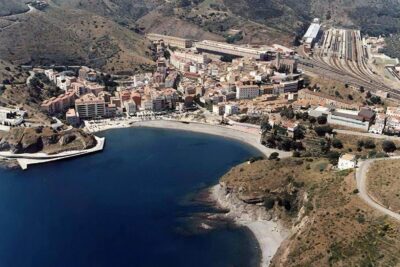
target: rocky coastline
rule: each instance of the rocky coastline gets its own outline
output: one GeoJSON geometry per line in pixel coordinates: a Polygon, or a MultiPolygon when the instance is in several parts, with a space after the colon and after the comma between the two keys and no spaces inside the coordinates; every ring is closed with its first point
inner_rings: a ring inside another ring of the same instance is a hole
{"type": "Polygon", "coordinates": [[[84,150],[92,148],[96,145],[97,142],[94,136],[78,129],[70,129],[63,131],[56,131],[49,127],[33,127],[31,128],[13,128],[7,133],[0,136],[0,152],[10,151],[14,154],[33,153],[44,153],[51,155],[74,150],[84,150]]]}
{"type": "Polygon", "coordinates": [[[238,225],[247,227],[253,234],[257,240],[262,254],[260,266],[264,267],[269,265],[272,259],[280,246],[290,235],[290,230],[281,223],[272,210],[266,210],[264,206],[260,205],[247,203],[240,199],[236,193],[229,190],[222,181],[221,183],[215,186],[210,189],[210,198],[216,203],[218,207],[228,210],[223,216],[234,221],[238,225]]]}

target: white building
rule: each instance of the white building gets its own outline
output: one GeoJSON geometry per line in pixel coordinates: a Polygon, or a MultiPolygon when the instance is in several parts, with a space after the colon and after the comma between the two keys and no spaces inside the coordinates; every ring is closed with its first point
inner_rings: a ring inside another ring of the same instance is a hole
{"type": "Polygon", "coordinates": [[[133,101],[125,101],[124,104],[125,109],[127,114],[130,116],[135,115],[137,111],[137,106],[135,102],[133,101]]]}
{"type": "Polygon", "coordinates": [[[260,94],[260,90],[258,86],[256,85],[243,85],[241,86],[237,86],[236,89],[236,98],[239,99],[252,99],[258,97],[260,94]]]}
{"type": "Polygon", "coordinates": [[[57,79],[58,72],[57,72],[52,69],[48,69],[44,71],[44,73],[50,81],[54,82],[55,83],[57,82],[56,77],[57,79]]]}
{"type": "Polygon", "coordinates": [[[331,124],[339,125],[360,129],[367,131],[368,131],[370,124],[370,122],[366,120],[362,117],[359,115],[359,111],[346,110],[342,109],[338,109],[336,110],[331,112],[328,116],[328,123],[331,124]]]}
{"type": "Polygon", "coordinates": [[[339,170],[343,170],[355,168],[357,164],[356,156],[351,154],[344,154],[339,158],[338,167],[339,170]]]}
{"type": "Polygon", "coordinates": [[[236,114],[239,114],[239,108],[237,104],[226,104],[225,107],[225,115],[228,116],[236,114]]]}
{"type": "Polygon", "coordinates": [[[386,115],[382,113],[378,113],[376,116],[375,123],[374,125],[370,126],[369,131],[371,133],[378,134],[382,134],[384,130],[386,122],[386,115]]]}
{"type": "Polygon", "coordinates": [[[25,117],[26,113],[27,112],[16,109],[12,109],[8,108],[0,107],[0,124],[1,124],[9,126],[16,126],[22,124],[24,120],[24,115],[25,117]]]}
{"type": "Polygon", "coordinates": [[[220,103],[213,105],[213,113],[219,115],[224,115],[225,111],[225,105],[221,103],[220,103]]]}

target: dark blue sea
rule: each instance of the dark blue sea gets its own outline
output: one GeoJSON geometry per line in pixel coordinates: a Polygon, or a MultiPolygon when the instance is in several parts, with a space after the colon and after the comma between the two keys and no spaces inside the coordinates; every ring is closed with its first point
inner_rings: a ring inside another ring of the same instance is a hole
{"type": "Polygon", "coordinates": [[[17,169],[0,169],[0,267],[42,267],[119,266],[150,267],[167,266],[210,267],[257,266],[260,259],[260,252],[254,238],[247,229],[234,226],[228,222],[215,223],[213,230],[203,231],[198,227],[204,215],[214,209],[204,201],[199,200],[198,196],[206,188],[217,183],[219,178],[232,167],[259,153],[253,149],[241,143],[215,136],[170,130],[133,128],[109,131],[99,134],[107,138],[104,152],[80,158],[32,167],[25,171],[17,169]]]}

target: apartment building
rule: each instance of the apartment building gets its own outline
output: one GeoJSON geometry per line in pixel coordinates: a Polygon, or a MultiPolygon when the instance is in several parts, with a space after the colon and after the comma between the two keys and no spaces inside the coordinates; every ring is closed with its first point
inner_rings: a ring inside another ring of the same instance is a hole
{"type": "Polygon", "coordinates": [[[75,101],[75,109],[78,113],[80,118],[87,119],[91,119],[100,117],[104,117],[106,114],[106,107],[104,99],[97,97],[94,94],[90,93],[85,95],[84,95],[75,101]]]}
{"type": "Polygon", "coordinates": [[[278,84],[274,86],[274,93],[277,94],[295,93],[298,92],[299,88],[299,81],[297,80],[293,81],[280,82],[279,84],[278,84]]]}
{"type": "Polygon", "coordinates": [[[252,99],[258,97],[260,94],[260,88],[256,85],[242,85],[236,87],[236,98],[240,100],[241,99],[252,99]]]}
{"type": "Polygon", "coordinates": [[[70,89],[66,93],[61,95],[57,97],[54,97],[48,100],[43,101],[41,105],[41,110],[48,113],[48,114],[52,114],[62,112],[66,110],[68,108],[73,106],[77,97],[74,91],[70,89]]]}
{"type": "Polygon", "coordinates": [[[80,79],[75,82],[73,82],[71,83],[71,87],[75,92],[78,97],[88,93],[91,93],[97,96],[99,93],[105,90],[105,87],[101,85],[96,83],[90,82],[80,79]]]}

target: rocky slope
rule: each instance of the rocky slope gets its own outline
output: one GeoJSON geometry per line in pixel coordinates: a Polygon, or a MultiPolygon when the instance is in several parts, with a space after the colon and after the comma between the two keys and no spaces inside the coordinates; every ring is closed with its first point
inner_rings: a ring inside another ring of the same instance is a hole
{"type": "Polygon", "coordinates": [[[11,151],[16,154],[25,153],[34,153],[43,152],[49,154],[55,154],[67,151],[88,149],[94,147],[96,144],[96,140],[93,135],[87,134],[80,130],[74,129],[62,132],[57,132],[50,128],[46,127],[46,128],[39,127],[37,128],[12,128],[10,132],[0,135],[0,151],[11,151]]]}
{"type": "MultiPolygon", "coordinates": [[[[331,169],[327,161],[316,159],[285,159],[278,161],[258,161],[251,164],[243,164],[234,168],[221,178],[220,183],[225,190],[226,195],[242,201],[244,206],[254,205],[256,208],[249,207],[242,211],[255,210],[255,215],[262,214],[264,219],[268,217],[278,219],[282,224],[291,229],[291,234],[280,246],[271,262],[272,266],[398,266],[400,262],[396,255],[400,248],[400,224],[377,213],[364,204],[355,193],[354,173],[348,171],[338,172],[331,169]]],[[[236,202],[231,205],[242,206],[236,202]]]]}

